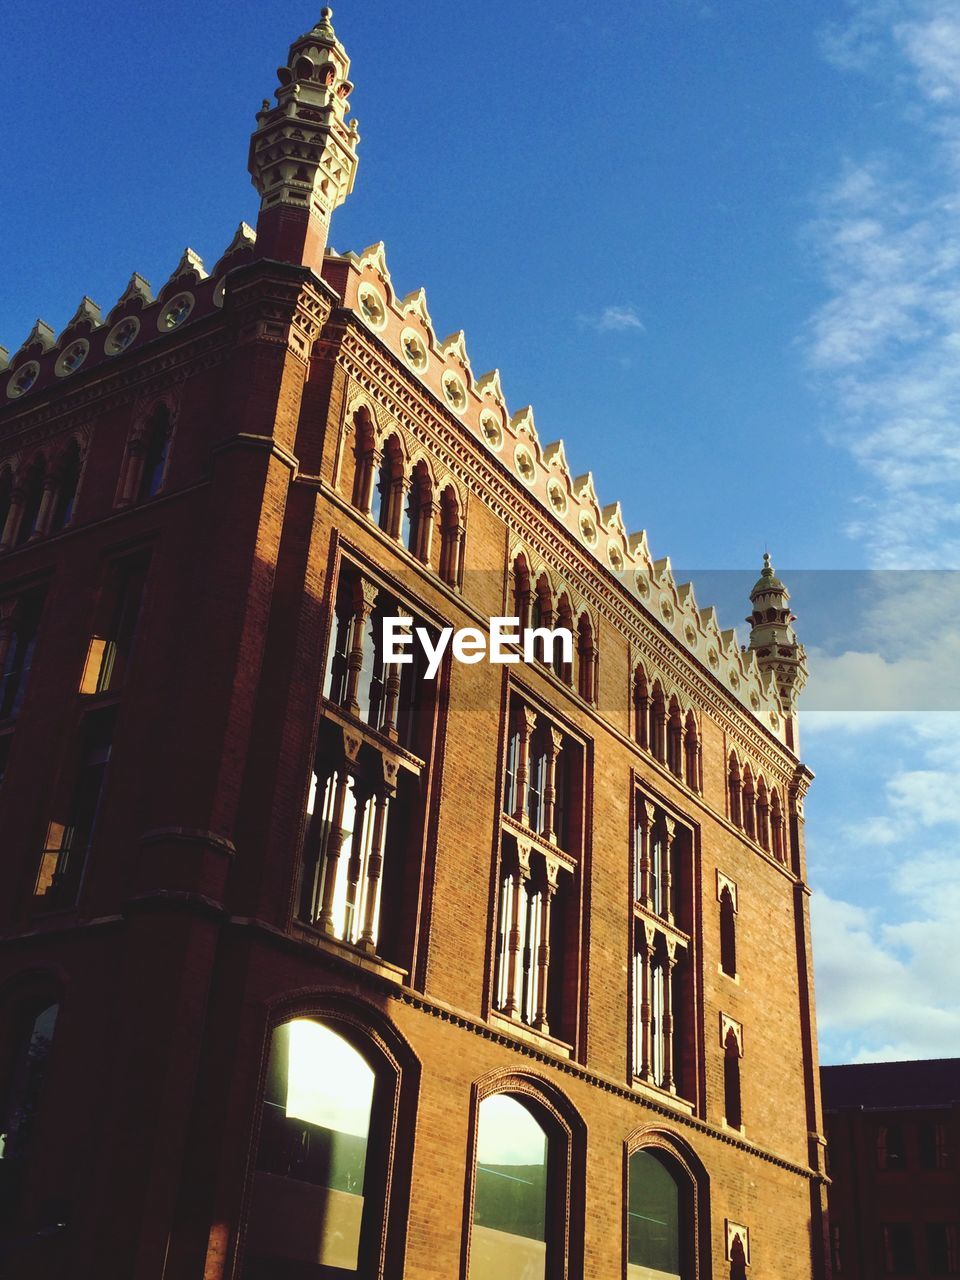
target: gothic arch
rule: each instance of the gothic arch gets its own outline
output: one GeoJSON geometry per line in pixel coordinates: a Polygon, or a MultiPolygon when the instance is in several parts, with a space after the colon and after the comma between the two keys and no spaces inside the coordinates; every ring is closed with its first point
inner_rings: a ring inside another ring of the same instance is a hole
{"type": "MultiPolygon", "coordinates": [[[[672,1168],[686,1195],[688,1217],[685,1236],[688,1254],[684,1262],[691,1280],[712,1280],[712,1252],[710,1228],[710,1179],[705,1167],[694,1149],[684,1138],[670,1130],[654,1124],[640,1127],[627,1136],[624,1146],[624,1193],[622,1197],[625,1219],[629,1202],[629,1171],[630,1157],[641,1151],[654,1153],[672,1168]]],[[[625,1220],[623,1238],[627,1238],[627,1225],[625,1220]]]]}
{"type": "Polygon", "coordinates": [[[472,1229],[481,1103],[494,1095],[503,1094],[521,1101],[545,1129],[549,1138],[553,1205],[548,1205],[547,1218],[552,1254],[550,1274],[561,1280],[572,1280],[582,1273],[584,1196],[587,1130],[583,1119],[565,1094],[548,1078],[534,1071],[507,1069],[492,1070],[475,1081],[471,1089],[470,1128],[464,1206],[463,1250],[463,1274],[468,1275],[472,1229]]]}

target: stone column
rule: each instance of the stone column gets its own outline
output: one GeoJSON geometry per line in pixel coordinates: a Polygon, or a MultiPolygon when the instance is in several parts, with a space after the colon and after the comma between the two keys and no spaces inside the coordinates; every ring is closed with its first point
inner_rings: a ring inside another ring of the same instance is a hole
{"type": "Polygon", "coordinates": [[[41,501],[32,538],[42,537],[48,530],[59,485],[57,476],[49,475],[44,479],[41,501]]]}
{"type": "Polygon", "coordinates": [[[376,585],[361,578],[356,583],[353,605],[354,609],[350,651],[347,656],[347,681],[343,705],[347,711],[354,715],[359,715],[360,709],[357,695],[363,660],[365,630],[375,606],[379,589],[376,585]]]}
{"type": "Polygon", "coordinates": [[[130,439],[123,468],[120,490],[116,506],[127,506],[135,502],[142,478],[146,448],[144,437],[138,434],[130,439]]]}
{"type": "Polygon", "coordinates": [[[537,1004],[535,1012],[534,1027],[548,1035],[550,1030],[547,1017],[550,956],[550,938],[552,907],[557,888],[560,866],[551,859],[546,859],[543,885],[541,895],[540,933],[538,941],[536,962],[538,975],[537,1004]]]}
{"type": "Polygon", "coordinates": [[[522,704],[517,715],[516,726],[519,735],[515,776],[514,819],[529,827],[529,818],[527,806],[527,794],[530,772],[530,751],[531,739],[536,720],[536,712],[522,704]]]}
{"type": "Polygon", "coordinates": [[[375,805],[372,835],[367,865],[362,932],[360,936],[360,945],[372,954],[377,949],[378,914],[382,885],[382,875],[388,806],[394,792],[391,787],[377,788],[371,801],[375,805]]]}
{"type": "Polygon", "coordinates": [[[676,1094],[676,1083],[674,1077],[674,976],[677,960],[675,943],[667,940],[666,964],[664,986],[663,1038],[664,1042],[664,1072],[662,1087],[676,1094]]]}
{"type": "Polygon", "coordinates": [[[344,940],[353,942],[358,940],[361,932],[360,914],[362,909],[361,892],[361,878],[364,874],[369,856],[372,825],[366,821],[368,804],[373,800],[371,789],[357,778],[355,782],[354,789],[356,805],[355,819],[347,870],[346,908],[344,922],[344,940]]]}
{"type": "Polygon", "coordinates": [[[343,822],[350,776],[342,765],[337,771],[334,784],[335,789],[330,821],[327,831],[323,859],[322,897],[316,924],[328,934],[335,935],[336,931],[333,915],[338,866],[344,838],[343,822]]]}
{"type": "Polygon", "coordinates": [[[16,539],[22,514],[25,495],[22,488],[16,487],[12,491],[9,509],[0,540],[0,552],[7,550],[13,545],[16,539]]]}
{"type": "Polygon", "coordinates": [[[652,937],[643,923],[637,927],[637,954],[639,958],[640,981],[637,1002],[639,1013],[639,1026],[637,1030],[638,1060],[634,1065],[635,1073],[645,1080],[649,1080],[651,1069],[651,981],[652,937]]]}
{"type": "Polygon", "coordinates": [[[520,1011],[520,987],[522,980],[521,958],[523,946],[522,930],[526,907],[527,887],[530,877],[530,846],[517,846],[517,864],[512,874],[514,889],[511,914],[506,942],[507,998],[503,1011],[507,1016],[517,1017],[520,1011]]]}
{"type": "Polygon", "coordinates": [[[674,923],[673,900],[673,847],[676,831],[676,823],[671,817],[664,816],[664,833],[662,877],[663,893],[663,915],[670,924],[674,923]]]}
{"type": "Polygon", "coordinates": [[[556,804],[556,773],[563,737],[559,730],[552,726],[548,729],[547,742],[547,765],[541,834],[548,842],[557,843],[557,837],[554,827],[556,804]]]}
{"type": "Polygon", "coordinates": [[[439,511],[439,505],[431,499],[420,503],[419,507],[416,556],[425,564],[429,564],[431,558],[435,519],[439,511]]]}
{"type": "Polygon", "coordinates": [[[360,491],[361,500],[360,506],[366,516],[372,516],[373,496],[375,486],[383,460],[383,452],[375,444],[365,453],[361,464],[364,469],[362,476],[362,487],[360,491]]]}
{"type": "Polygon", "coordinates": [[[656,810],[651,802],[641,799],[638,803],[637,823],[638,847],[636,852],[637,858],[635,873],[635,891],[637,899],[647,908],[651,909],[650,874],[650,838],[656,810]]]}

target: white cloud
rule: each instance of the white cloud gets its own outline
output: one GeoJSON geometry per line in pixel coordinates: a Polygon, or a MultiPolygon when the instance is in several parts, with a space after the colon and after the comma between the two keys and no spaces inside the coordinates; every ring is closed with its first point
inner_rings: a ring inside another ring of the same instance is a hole
{"type": "Polygon", "coordinates": [[[581,326],[593,329],[601,333],[635,330],[644,331],[645,327],[638,314],[636,307],[632,304],[607,306],[596,315],[581,315],[577,318],[581,326]]]}
{"type": "Polygon", "coordinates": [[[857,718],[821,723],[815,749],[832,774],[845,777],[850,791],[850,818],[835,832],[808,816],[811,877],[820,887],[813,898],[814,949],[821,1048],[824,1061],[861,1061],[956,1055],[960,1034],[960,852],[960,714],[917,717],[864,717],[873,727],[871,737],[849,732],[857,718]],[[863,783],[875,777],[873,790],[863,783]]]}
{"type": "Polygon", "coordinates": [[[827,56],[841,71],[873,74],[888,90],[915,132],[909,154],[886,152],[852,159],[819,199],[819,214],[810,229],[810,241],[827,287],[827,296],[809,319],[804,340],[809,366],[820,382],[829,407],[832,441],[850,452],[865,478],[866,490],[848,524],[848,533],[866,545],[875,564],[887,566],[917,564],[960,565],[960,286],[960,10],[952,0],[856,0],[848,4],[846,21],[830,26],[823,40],[827,56]]]}

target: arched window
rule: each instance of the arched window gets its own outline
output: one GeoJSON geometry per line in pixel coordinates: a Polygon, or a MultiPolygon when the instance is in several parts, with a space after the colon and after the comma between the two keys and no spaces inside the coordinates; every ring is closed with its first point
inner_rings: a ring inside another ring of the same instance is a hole
{"type": "Polygon", "coordinates": [[[441,545],[439,568],[439,573],[442,580],[452,586],[460,587],[462,579],[462,547],[464,534],[457,492],[453,485],[448,484],[443,490],[440,500],[440,523],[441,545]]]}
{"type": "Polygon", "coordinates": [[[38,522],[43,496],[45,465],[42,458],[37,458],[28,469],[21,487],[21,512],[14,545],[23,546],[38,530],[38,522]]]}
{"type": "Polygon", "coordinates": [[[404,461],[399,439],[394,433],[385,442],[371,493],[370,516],[385,532],[394,537],[398,536],[401,516],[401,501],[404,461]]]}
{"type": "Polygon", "coordinates": [[[756,838],[761,847],[768,851],[770,850],[770,808],[765,780],[761,776],[757,785],[755,813],[755,822],[756,838]]]}
{"type": "Polygon", "coordinates": [[[683,744],[683,723],[681,709],[677,697],[673,696],[670,701],[668,723],[667,754],[667,762],[669,770],[676,776],[680,778],[683,774],[684,749],[683,744]]]}
{"type": "Polygon", "coordinates": [[[59,533],[72,522],[80,473],[80,452],[76,440],[71,440],[59,462],[55,498],[49,525],[49,533],[59,533]]]}
{"type": "Polygon", "coordinates": [[[596,647],[592,622],[585,612],[580,618],[578,624],[577,650],[578,662],[578,692],[587,702],[594,702],[596,695],[596,647]]]}
{"type": "Polygon", "coordinates": [[[37,640],[42,597],[37,591],[21,597],[16,603],[9,623],[0,622],[0,720],[12,719],[18,714],[24,698],[37,640]]]}
{"type": "Polygon", "coordinates": [[[719,900],[720,908],[720,940],[721,968],[726,975],[736,978],[737,970],[736,943],[736,906],[730,886],[725,884],[721,891],[719,900]]]}
{"type": "Polygon", "coordinates": [[[516,556],[513,565],[513,592],[514,614],[519,620],[519,629],[521,634],[529,628],[533,603],[529,569],[525,555],[521,554],[516,556]]]}
{"type": "Polygon", "coordinates": [[[377,463],[379,459],[376,451],[375,434],[369,415],[366,410],[361,410],[355,415],[354,422],[355,437],[354,446],[354,476],[352,498],[353,505],[359,510],[367,514],[373,514],[372,507],[375,491],[374,482],[377,476],[377,463]]]}
{"type": "MultiPolygon", "coordinates": [[[[553,629],[553,607],[551,585],[545,573],[540,574],[531,597],[530,620],[531,630],[544,629],[553,629]]],[[[544,662],[546,657],[546,644],[545,637],[534,637],[534,655],[538,661],[544,662]]]]}
{"type": "Polygon", "coordinates": [[[655,1148],[642,1148],[630,1154],[628,1167],[627,1280],[646,1280],[654,1275],[659,1280],[678,1280],[690,1274],[685,1264],[692,1249],[689,1179],[677,1163],[667,1153],[655,1148]]]}
{"type": "Polygon", "coordinates": [[[727,1030],[724,1040],[724,1114],[727,1125],[734,1129],[741,1129],[743,1124],[741,1094],[740,1061],[742,1054],[741,1047],[736,1030],[732,1026],[727,1030]]]}
{"type": "Polygon", "coordinates": [[[0,543],[4,540],[3,536],[10,513],[12,499],[13,485],[12,471],[8,468],[4,468],[0,473],[0,543]]]}
{"type": "Polygon", "coordinates": [[[433,492],[432,481],[426,464],[422,459],[414,467],[410,477],[406,501],[404,507],[401,528],[401,537],[404,544],[415,557],[425,563],[429,563],[432,538],[432,502],[433,492]]]}
{"type": "Polygon", "coordinates": [[[742,797],[741,776],[739,763],[735,754],[731,752],[729,760],[728,775],[728,793],[730,821],[739,828],[743,826],[742,811],[742,797]]]}
{"type": "Polygon", "coordinates": [[[368,1060],[335,1023],[298,1017],[276,1028],[271,1039],[247,1232],[244,1280],[263,1280],[274,1276],[327,1277],[378,1274],[385,1218],[386,1136],[390,1126],[388,1089],[368,1060]]]}
{"type": "Polygon", "coordinates": [[[781,863],[786,863],[786,846],[784,817],[778,789],[773,788],[771,792],[770,805],[771,848],[774,856],[781,863]]]}
{"type": "Polygon", "coordinates": [[[163,404],[159,404],[152,413],[144,431],[142,442],[142,467],[137,492],[137,500],[142,501],[157,496],[164,484],[171,440],[172,426],[169,409],[163,404]]]}
{"type": "MultiPolygon", "coordinates": [[[[568,686],[573,682],[572,663],[566,660],[563,646],[556,643],[553,647],[553,667],[555,675],[568,686]]],[[[564,592],[560,597],[557,609],[556,626],[572,633],[574,629],[572,608],[567,596],[564,592]]]]}
{"type": "Polygon", "coordinates": [[[698,726],[694,712],[689,710],[685,719],[684,738],[685,778],[687,784],[691,789],[699,791],[701,787],[701,751],[698,726]]]}
{"type": "Polygon", "coordinates": [[[746,835],[752,839],[756,839],[756,793],[751,769],[749,763],[744,768],[742,796],[742,827],[746,835]]]}
{"type": "Polygon", "coordinates": [[[546,1130],[527,1105],[508,1094],[492,1094],[479,1103],[472,1232],[471,1236],[469,1280],[504,1280],[505,1275],[526,1280],[544,1280],[557,1272],[548,1270],[548,1180],[551,1144],[546,1130]]]}
{"type": "Polygon", "coordinates": [[[640,748],[650,749],[650,716],[651,702],[649,685],[646,673],[642,666],[637,666],[634,677],[634,715],[635,737],[640,748]]]}
{"type": "Polygon", "coordinates": [[[9,1054],[0,1064],[0,1214],[0,1223],[10,1213],[16,1214],[16,1206],[41,1104],[60,1004],[48,999],[40,1002],[33,1001],[19,1010],[8,1038],[9,1054]]]}
{"type": "Polygon", "coordinates": [[[666,702],[664,692],[659,680],[654,683],[651,697],[650,720],[650,748],[654,758],[662,763],[666,761],[667,718],[666,702]]]}

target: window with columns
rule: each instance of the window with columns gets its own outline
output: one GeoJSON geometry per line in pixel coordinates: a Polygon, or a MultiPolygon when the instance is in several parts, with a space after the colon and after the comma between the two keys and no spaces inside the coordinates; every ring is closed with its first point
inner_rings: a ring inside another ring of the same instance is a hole
{"type": "Polygon", "coordinates": [[[576,1020],[576,971],[583,754],[583,748],[556,723],[516,695],[510,701],[503,801],[493,999],[494,1009],[544,1034],[568,1041],[573,1038],[576,1020]]]}
{"type": "Polygon", "coordinates": [[[729,821],[784,866],[788,864],[788,845],[786,820],[779,790],[776,786],[769,786],[762,774],[756,773],[748,761],[742,767],[735,752],[730,752],[727,775],[729,821]]]}
{"type": "Polygon", "coordinates": [[[101,695],[117,691],[122,685],[133,650],[140,618],[148,561],[146,553],[113,561],[107,568],[99,597],[79,690],[83,695],[101,695]]]}
{"type": "Polygon", "coordinates": [[[0,722],[14,720],[20,711],[26,691],[36,643],[43,597],[40,592],[34,591],[15,598],[0,601],[0,722]]]}
{"type": "Polygon", "coordinates": [[[15,476],[9,466],[0,473],[0,551],[15,549],[44,536],[56,534],[68,528],[73,519],[82,461],[80,446],[75,439],[71,439],[49,463],[42,453],[37,455],[24,464],[15,476]]]}
{"type": "Polygon", "coordinates": [[[461,500],[454,484],[439,485],[435,482],[426,461],[422,458],[408,468],[399,436],[395,433],[379,444],[368,415],[362,410],[355,417],[353,505],[393,538],[397,539],[419,561],[435,569],[442,580],[456,588],[462,584],[465,529],[461,500]]]}
{"type": "Polygon", "coordinates": [[[72,905],[78,898],[96,832],[111,757],[117,710],[116,703],[90,711],[84,716],[80,729],[71,782],[54,808],[54,816],[48,825],[46,838],[40,859],[34,892],[37,905],[55,909],[72,905]]]}
{"type": "Polygon", "coordinates": [[[693,790],[702,792],[702,767],[700,730],[695,712],[691,708],[684,712],[681,702],[676,693],[668,698],[660,679],[650,679],[642,663],[636,669],[634,676],[634,735],[638,745],[650,754],[693,790]]]}
{"type": "Polygon", "coordinates": [[[636,792],[633,863],[634,909],[632,1070],[635,1078],[692,1101],[696,1084],[696,1059],[694,997],[694,918],[695,878],[693,830],[641,791],[636,792]]]}
{"type": "Polygon", "coordinates": [[[339,575],[325,683],[325,698],[308,788],[298,913],[300,919],[330,937],[403,966],[411,937],[405,923],[413,914],[408,900],[418,878],[408,863],[421,841],[424,813],[423,785],[435,720],[437,682],[424,679],[422,649],[415,646],[410,664],[386,664],[383,659],[382,626],[385,616],[413,617],[413,626],[427,625],[385,587],[345,561],[339,575]]]}
{"type": "Polygon", "coordinates": [[[131,433],[121,469],[117,498],[117,506],[127,506],[148,500],[158,495],[165,487],[173,437],[173,417],[167,403],[158,403],[143,421],[138,422],[131,433]]]}

